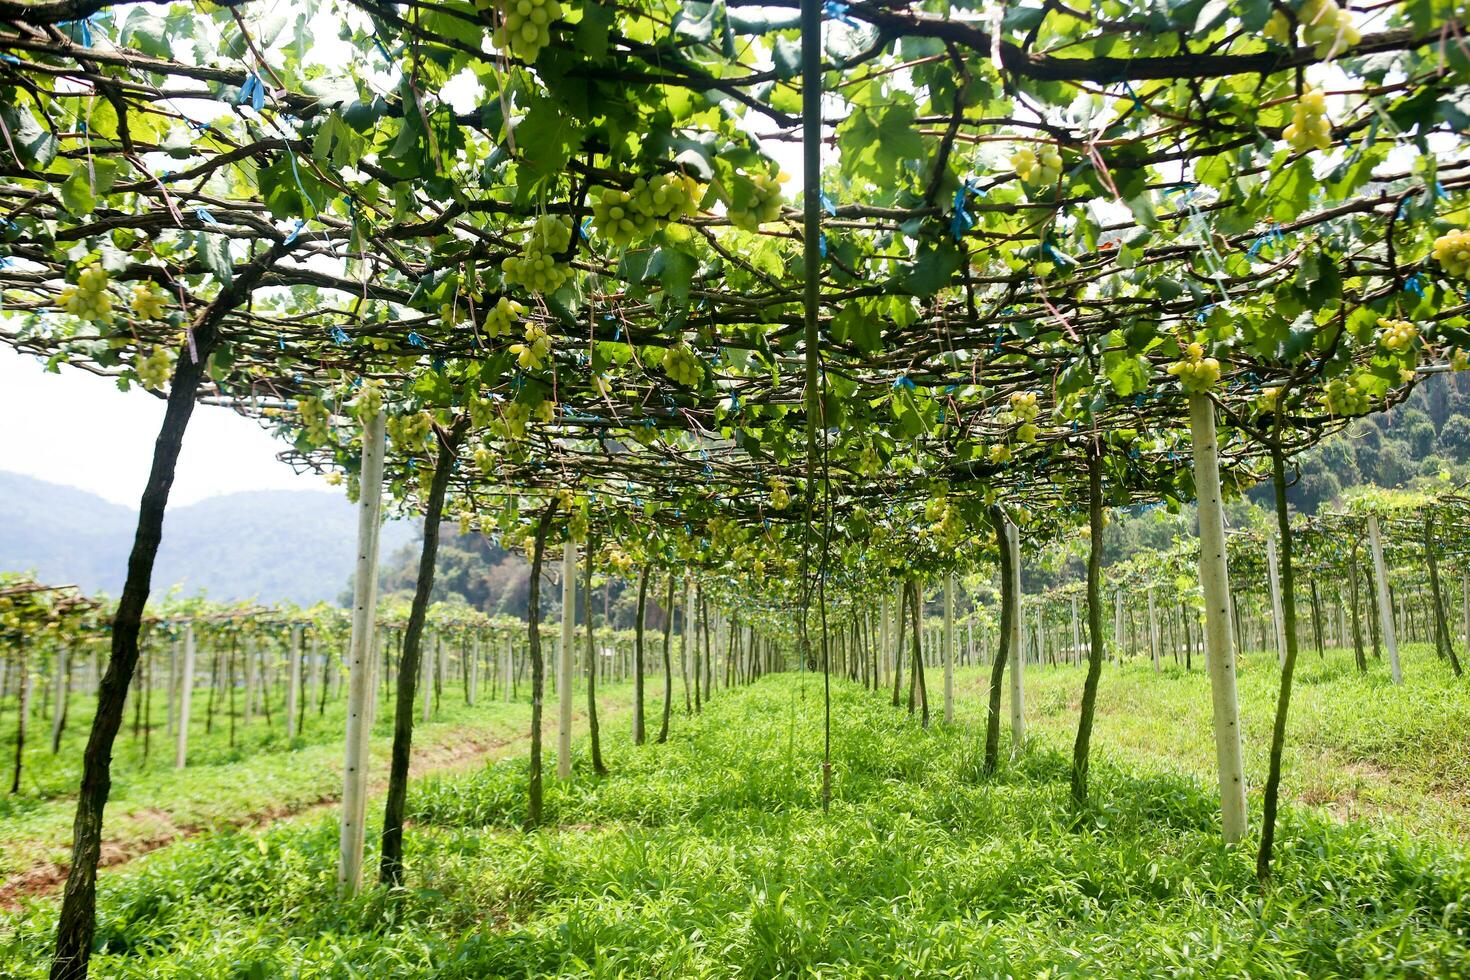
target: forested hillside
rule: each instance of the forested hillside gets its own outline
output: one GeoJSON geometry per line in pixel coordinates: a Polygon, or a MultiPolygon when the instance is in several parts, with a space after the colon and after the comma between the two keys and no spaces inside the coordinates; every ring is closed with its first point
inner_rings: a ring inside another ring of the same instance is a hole
{"type": "MultiPolygon", "coordinates": [[[[313,491],[258,491],[224,495],[169,510],[152,586],[161,593],[177,586],[189,595],[202,591],[216,600],[255,599],[266,603],[293,602],[305,605],[334,599],[352,566],[355,529],[353,508],[343,495],[313,491]]],[[[136,511],[77,489],[0,471],[0,570],[32,571],[43,581],[75,583],[89,592],[118,593],[132,543],[136,511]]],[[[409,524],[390,523],[384,530],[385,547],[396,547],[410,536],[409,524]]]]}

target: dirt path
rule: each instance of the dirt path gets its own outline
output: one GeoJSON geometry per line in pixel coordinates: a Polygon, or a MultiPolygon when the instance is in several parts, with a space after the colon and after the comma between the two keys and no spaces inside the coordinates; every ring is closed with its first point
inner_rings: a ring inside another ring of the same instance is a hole
{"type": "MultiPolygon", "coordinates": [[[[411,779],[462,771],[484,763],[509,757],[529,748],[530,732],[500,739],[454,738],[464,731],[450,732],[450,739],[415,748],[410,763],[411,779]]],[[[220,826],[203,826],[175,823],[168,812],[155,809],[148,812],[160,823],[159,831],[134,840],[103,839],[98,869],[112,869],[171,844],[220,830],[220,826]]],[[[69,872],[69,866],[49,861],[38,863],[0,883],[0,911],[18,911],[22,899],[47,896],[61,891],[69,872]]],[[[257,830],[288,819],[308,817],[338,804],[341,790],[336,790],[301,805],[272,807],[231,818],[223,826],[240,830],[257,830]]],[[[604,725],[625,715],[631,706],[620,699],[599,705],[599,722],[604,725]]],[[[556,735],[555,718],[544,717],[542,728],[543,744],[554,748],[556,735]]],[[[371,794],[376,798],[386,791],[387,771],[380,771],[371,783],[371,794]]],[[[585,710],[578,710],[573,717],[574,738],[585,735],[585,710]]]]}

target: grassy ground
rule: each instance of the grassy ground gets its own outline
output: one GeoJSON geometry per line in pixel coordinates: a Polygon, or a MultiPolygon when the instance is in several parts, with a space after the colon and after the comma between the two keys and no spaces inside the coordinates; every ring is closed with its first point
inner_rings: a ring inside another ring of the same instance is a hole
{"type": "MultiPolygon", "coordinates": [[[[106,813],[104,863],[115,863],[178,838],[210,829],[256,824],[338,799],[341,789],[345,700],[327,704],[324,715],[309,711],[303,733],[287,741],[280,716],[270,725],[259,715],[250,726],[239,725],[232,747],[226,718],[216,717],[213,732],[206,732],[202,703],[192,728],[188,769],[173,769],[173,743],[158,716],[146,760],[142,740],[132,736],[130,711],[114,755],[112,792],[106,813]]],[[[69,860],[76,789],[80,781],[81,759],[91,715],[91,699],[73,698],[71,723],[58,754],[50,754],[49,736],[28,740],[21,794],[0,796],[0,899],[9,890],[43,887],[56,875],[55,864],[69,860]]],[[[424,771],[461,765],[489,754],[523,751],[531,713],[527,685],[521,685],[521,699],[507,703],[481,695],[475,708],[467,707],[458,687],[446,687],[430,722],[415,726],[415,771],[424,771]]],[[[393,705],[383,696],[375,716],[372,773],[385,778],[391,740],[393,705]]],[[[631,684],[608,685],[606,700],[609,712],[618,712],[630,699],[631,684]]],[[[13,759],[13,730],[0,743],[0,758],[13,759]]]]}
{"type": "MultiPolygon", "coordinates": [[[[1401,652],[1405,684],[1393,686],[1386,663],[1371,663],[1368,675],[1358,675],[1350,651],[1301,652],[1296,673],[1284,765],[1283,794],[1341,819],[1361,819],[1395,828],[1470,841],[1470,678],[1456,680],[1428,645],[1410,645],[1401,652]]],[[[1136,773],[1189,773],[1208,785],[1216,777],[1208,679],[1199,661],[1191,673],[1169,661],[1158,675],[1148,661],[1137,660],[1118,667],[1107,665],[1101,683],[1093,742],[1097,756],[1136,773]]],[[[1252,653],[1239,660],[1238,685],[1248,787],[1257,792],[1264,784],[1279,681],[1275,653],[1252,653]]],[[[1027,676],[1028,729],[1058,748],[1071,751],[1084,671],[1079,667],[1032,670],[1027,676]]],[[[959,717],[979,720],[989,672],[963,671],[957,679],[959,717]]]]}
{"type": "MultiPolygon", "coordinates": [[[[1208,699],[1205,679],[1133,666],[1107,670],[1093,775],[1099,818],[1089,830],[1071,830],[1066,810],[1068,706],[1082,675],[1075,667],[1031,671],[1034,741],[1026,755],[989,780],[978,774],[977,670],[962,673],[960,723],[923,731],[872,693],[834,683],[833,803],[829,814],[819,806],[821,687],[813,677],[772,676],[748,691],[722,694],[700,720],[678,722],[670,745],[632,748],[620,724],[606,741],[612,777],[548,784],[548,829],[524,833],[526,767],[519,759],[417,782],[410,796],[409,888],[340,902],[333,889],[337,831],[333,816],[254,832],[209,834],[146,857],[102,880],[96,974],[112,977],[710,977],[1273,976],[1470,976],[1470,865],[1443,829],[1461,800],[1443,791],[1465,764],[1470,682],[1440,682],[1423,652],[1406,656],[1404,692],[1306,663],[1286,789],[1299,796],[1327,792],[1339,763],[1373,767],[1387,796],[1369,808],[1374,820],[1348,822],[1310,802],[1288,807],[1279,841],[1276,887],[1262,891],[1254,883],[1252,850],[1219,844],[1216,806],[1208,787],[1208,699]],[[1424,805],[1394,806],[1389,787],[1415,787],[1424,805]]],[[[41,977],[55,911],[46,902],[0,924],[0,976],[41,977]]],[[[1260,737],[1269,713],[1269,661],[1255,656],[1241,670],[1252,778],[1259,782],[1260,737]]]]}

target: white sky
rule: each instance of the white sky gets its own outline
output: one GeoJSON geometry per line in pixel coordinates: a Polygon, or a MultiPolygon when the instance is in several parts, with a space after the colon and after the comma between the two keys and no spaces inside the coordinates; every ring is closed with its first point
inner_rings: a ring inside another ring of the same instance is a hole
{"type": "MultiPolygon", "coordinates": [[[[164,400],[135,388],[121,393],[112,381],[63,366],[61,374],[47,374],[42,361],[0,346],[0,454],[0,468],[90,491],[112,502],[136,509],[145,483],[164,410],[164,400]]],[[[297,476],[274,456],[284,446],[255,423],[227,409],[197,405],[187,430],[169,503],[186,504],[220,494],[263,489],[319,490],[338,493],[316,476],[297,476]]]]}

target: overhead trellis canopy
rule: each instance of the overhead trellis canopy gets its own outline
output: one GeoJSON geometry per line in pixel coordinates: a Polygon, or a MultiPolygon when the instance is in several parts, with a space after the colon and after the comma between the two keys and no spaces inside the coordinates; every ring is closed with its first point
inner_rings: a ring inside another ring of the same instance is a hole
{"type": "MultiPolygon", "coordinates": [[[[201,359],[200,398],[268,418],[295,438],[294,464],[353,472],[360,448],[345,421],[363,383],[383,393],[391,419],[390,483],[407,506],[418,506],[437,452],[434,429],[460,432],[448,512],[509,532],[536,491],[574,490],[585,515],[627,534],[652,523],[711,545],[724,522],[774,543],[808,537],[799,499],[805,471],[801,224],[779,164],[798,139],[802,89],[796,4],[332,4],[276,16],[245,4],[145,6],[62,2],[0,8],[5,134],[5,343],[161,392],[181,364],[201,359]]],[[[1192,497],[1186,393],[1205,390],[1222,409],[1221,455],[1228,484],[1255,482],[1268,435],[1291,454],[1353,417],[1403,398],[1421,370],[1465,360],[1466,42],[1451,5],[1426,2],[1365,8],[1200,3],[1034,7],[825,4],[819,444],[836,539],[867,547],[872,530],[937,527],[953,502],[950,553],[989,502],[1081,513],[1088,452],[1102,451],[1111,503],[1192,497]]]]}
{"type": "MultiPolygon", "coordinates": [[[[400,884],[414,678],[441,517],[528,544],[533,557],[527,634],[533,666],[531,821],[541,814],[539,581],[548,540],[563,541],[564,586],[571,597],[580,541],[614,568],[669,569],[701,568],[741,615],[795,621],[803,662],[815,665],[809,614],[850,609],[904,579],[896,620],[911,612],[913,666],[923,690],[918,576],[997,559],[1003,596],[982,770],[997,766],[1001,679],[1009,656],[1013,749],[1024,745],[1019,569],[1023,550],[1088,529],[1087,634],[1102,638],[1101,543],[1107,504],[1198,500],[1199,577],[1225,841],[1240,842],[1247,825],[1221,499],[1271,474],[1276,490],[1285,645],[1257,873],[1268,877],[1294,648],[1293,550],[1284,488],[1289,458],[1354,418],[1400,402],[1425,373],[1469,367],[1470,45],[1462,0],[1340,4],[1335,0],[1110,0],[1092,5],[971,3],[526,0],[345,0],[309,5],[0,0],[0,343],[167,397],[88,747],[53,977],[85,976],[111,743],[120,725],[176,459],[196,402],[227,404],[288,436],[290,463],[343,476],[362,503],[349,655],[353,704],[372,691],[379,485],[425,520],[421,575],[405,630],[381,880],[400,884]]],[[[362,875],[367,727],[359,709],[347,724],[339,883],[350,894],[362,875]]],[[[1091,644],[1070,794],[1080,815],[1102,651],[1091,644]]],[[[1386,594],[1376,519],[1370,522],[1380,605],[1386,594]]]]}

